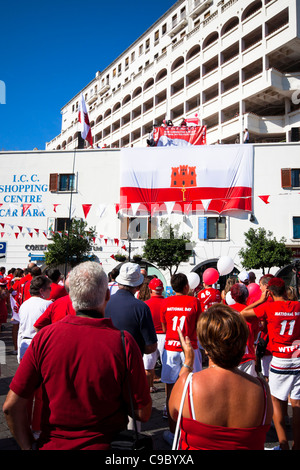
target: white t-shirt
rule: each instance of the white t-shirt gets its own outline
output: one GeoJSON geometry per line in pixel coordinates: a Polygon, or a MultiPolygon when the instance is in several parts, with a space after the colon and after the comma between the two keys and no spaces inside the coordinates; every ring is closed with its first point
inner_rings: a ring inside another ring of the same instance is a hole
{"type": "Polygon", "coordinates": [[[31,297],[23,303],[20,307],[19,312],[18,311],[20,320],[18,334],[18,357],[20,360],[23,356],[23,353],[21,352],[22,344],[24,341],[28,347],[29,343],[36,333],[36,331],[33,326],[37,320],[44,312],[47,308],[53,302],[50,300],[46,300],[42,298],[38,297],[31,297]]]}
{"type": "Polygon", "coordinates": [[[119,287],[118,283],[114,281],[112,281],[108,283],[108,287],[110,291],[110,295],[112,295],[116,293],[118,291],[119,287]]]}

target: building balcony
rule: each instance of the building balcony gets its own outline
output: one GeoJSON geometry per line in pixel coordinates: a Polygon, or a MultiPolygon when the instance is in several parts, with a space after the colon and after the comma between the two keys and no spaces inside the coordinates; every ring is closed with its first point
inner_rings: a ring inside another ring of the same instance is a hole
{"type": "Polygon", "coordinates": [[[93,92],[87,99],[87,103],[88,105],[92,105],[98,98],[98,94],[97,92],[93,92]]]}
{"type": "Polygon", "coordinates": [[[174,36],[188,24],[188,20],[186,14],[183,14],[181,17],[172,22],[171,27],[171,31],[170,29],[169,36],[172,38],[174,36]]]}
{"type": "Polygon", "coordinates": [[[106,92],[110,90],[110,86],[111,85],[108,84],[104,85],[101,89],[100,87],[99,93],[101,96],[106,93],[106,92]]]}
{"type": "Polygon", "coordinates": [[[212,0],[194,0],[191,10],[190,16],[193,18],[195,18],[205,10],[212,2],[212,0]]]}

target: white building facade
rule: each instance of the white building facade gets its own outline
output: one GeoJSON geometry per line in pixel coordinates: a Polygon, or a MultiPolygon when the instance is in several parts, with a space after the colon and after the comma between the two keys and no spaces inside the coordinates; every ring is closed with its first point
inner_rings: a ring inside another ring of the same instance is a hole
{"type": "Polygon", "coordinates": [[[244,128],[249,130],[251,142],[299,142],[300,112],[300,4],[299,0],[179,0],[138,39],[102,72],[97,72],[94,79],[62,108],[62,124],[61,133],[46,144],[46,150],[71,150],[78,147],[78,105],[81,91],[86,99],[95,147],[105,147],[116,148],[146,145],[146,141],[154,123],[160,125],[164,119],[170,119],[178,126],[183,119],[198,114],[201,124],[207,126],[207,143],[212,144],[217,142],[228,143],[242,142],[244,128]]]}
{"type": "MultiPolygon", "coordinates": [[[[65,232],[68,217],[85,219],[89,227],[95,227],[96,233],[92,252],[102,264],[107,273],[120,264],[113,258],[118,253],[128,256],[130,248],[131,258],[142,253],[145,240],[151,233],[151,226],[158,226],[162,216],[158,212],[152,216],[138,212],[129,214],[119,211],[120,195],[120,166],[123,150],[114,149],[64,151],[63,158],[61,151],[0,152],[0,266],[25,268],[30,260],[44,266],[44,254],[51,241],[51,231],[65,232]],[[129,221],[140,227],[130,242],[128,239],[129,221]]],[[[236,272],[243,270],[238,252],[245,243],[244,233],[250,228],[263,227],[278,239],[285,237],[287,246],[293,249],[295,260],[300,258],[300,144],[295,143],[253,144],[253,175],[252,212],[235,211],[222,214],[206,211],[185,214],[173,213],[167,217],[174,224],[179,223],[182,232],[190,233],[194,245],[193,254],[188,261],[180,266],[180,271],[187,274],[192,271],[200,273],[208,267],[215,266],[219,257],[228,256],[234,261],[236,272]],[[200,232],[200,221],[204,216],[207,222],[207,231],[205,237],[200,232]]],[[[160,272],[155,265],[148,264],[149,273],[157,273],[168,286],[170,280],[167,272],[160,272]]],[[[145,148],[146,158],[151,159],[151,152],[157,152],[157,148],[145,148]]],[[[280,269],[275,266],[271,272],[275,275],[280,269]]],[[[127,149],[130,153],[136,149],[127,149]]]]}

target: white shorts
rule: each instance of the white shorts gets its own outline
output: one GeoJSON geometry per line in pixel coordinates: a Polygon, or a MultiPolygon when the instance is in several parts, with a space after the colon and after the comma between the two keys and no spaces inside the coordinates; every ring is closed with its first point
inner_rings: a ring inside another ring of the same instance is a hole
{"type": "Polygon", "coordinates": [[[156,351],[150,354],[144,354],[143,357],[144,366],[145,370],[153,370],[157,361],[158,357],[162,362],[162,357],[164,349],[165,339],[165,334],[157,334],[157,338],[158,342],[156,351]]]}
{"type": "MultiPolygon", "coordinates": [[[[181,369],[185,359],[184,353],[182,352],[170,351],[164,350],[162,360],[162,366],[161,381],[164,383],[171,384],[175,383],[178,378],[181,369]]],[[[202,359],[200,349],[194,350],[195,356],[193,368],[193,372],[199,372],[202,368],[202,359]]]]}
{"type": "Polygon", "coordinates": [[[254,377],[257,377],[257,374],[255,368],[255,362],[254,360],[250,360],[243,363],[239,364],[238,369],[254,377]]]}
{"type": "Polygon", "coordinates": [[[287,401],[289,394],[291,399],[300,400],[300,358],[296,358],[286,359],[281,358],[273,357],[271,362],[269,376],[269,385],[272,396],[280,400],[287,401]]]}

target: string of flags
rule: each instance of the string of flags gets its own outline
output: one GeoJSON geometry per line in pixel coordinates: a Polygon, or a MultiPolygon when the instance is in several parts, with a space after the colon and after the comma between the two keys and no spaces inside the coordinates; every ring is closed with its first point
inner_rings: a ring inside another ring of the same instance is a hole
{"type": "MultiPolygon", "coordinates": [[[[87,219],[92,208],[96,206],[97,216],[101,218],[109,206],[113,205],[116,215],[135,216],[138,211],[148,212],[151,217],[157,212],[167,212],[169,215],[173,212],[181,212],[186,215],[193,211],[196,203],[201,203],[204,211],[207,212],[212,199],[202,200],[200,201],[172,202],[156,203],[146,206],[142,203],[120,204],[122,203],[104,204],[91,204],[89,203],[81,204],[82,213],[85,219],[87,219]]],[[[32,238],[35,235],[39,236],[41,234],[48,238],[51,234],[56,233],[62,235],[63,232],[30,227],[8,223],[4,223],[0,222],[0,238],[3,238],[7,232],[4,227],[10,228],[16,238],[27,235],[32,238]]],[[[258,195],[258,198],[266,205],[271,204],[273,196],[294,195],[295,193],[286,193],[258,195]]],[[[119,245],[120,240],[117,238],[111,238],[100,235],[96,238],[107,244],[110,239],[115,245],[119,245]]],[[[41,204],[34,204],[38,214],[45,213],[46,207],[41,204]]],[[[26,216],[27,212],[33,204],[22,204],[22,216],[26,216]]],[[[52,212],[57,214],[59,209],[64,204],[52,203],[52,212]]],[[[21,207],[15,204],[8,204],[9,208],[11,212],[21,207]]],[[[76,206],[72,205],[70,213],[71,217],[74,217],[76,212],[76,206]]],[[[0,209],[4,204],[0,203],[0,209]]]]}

